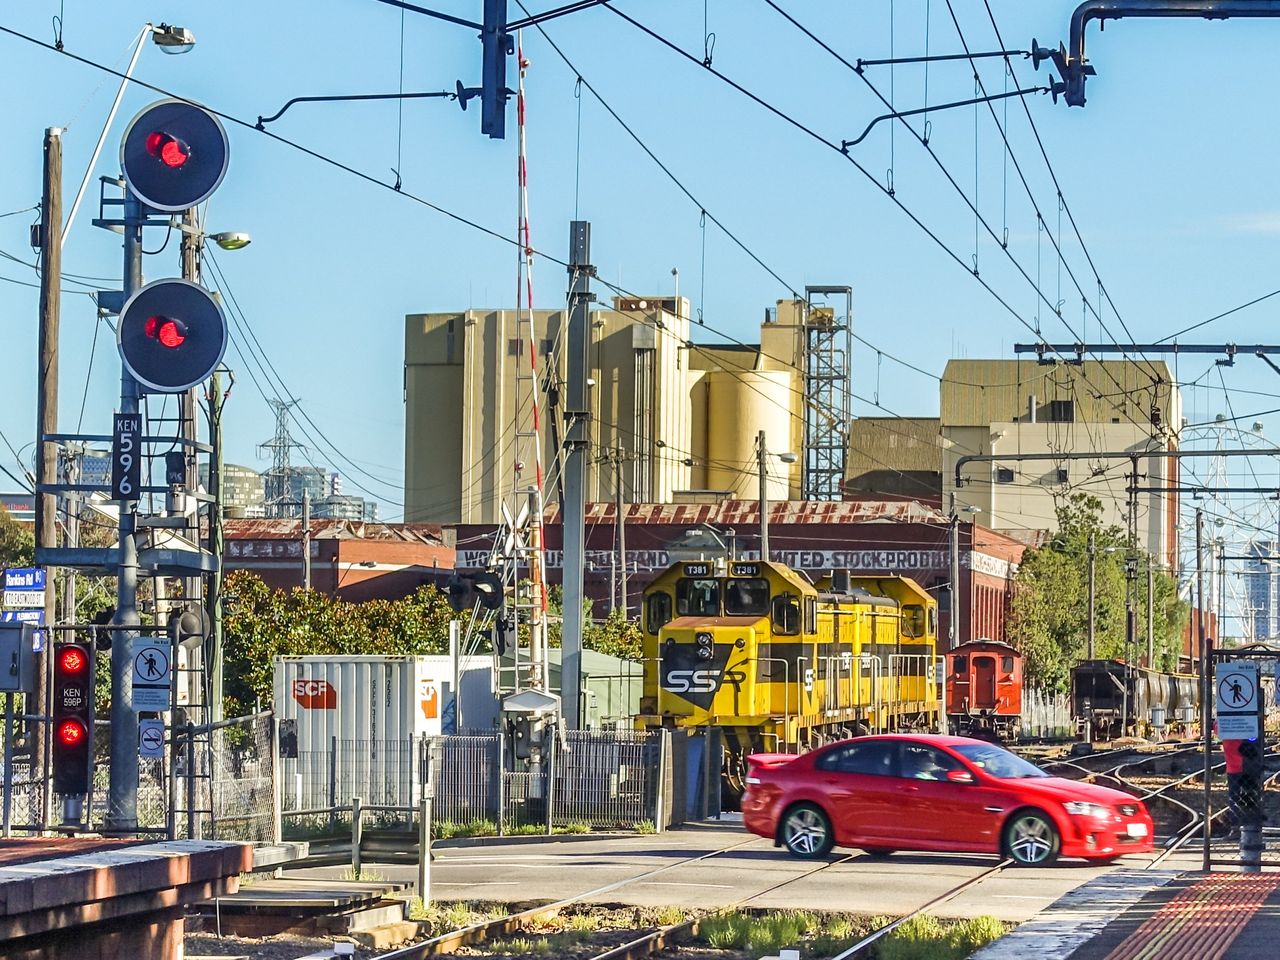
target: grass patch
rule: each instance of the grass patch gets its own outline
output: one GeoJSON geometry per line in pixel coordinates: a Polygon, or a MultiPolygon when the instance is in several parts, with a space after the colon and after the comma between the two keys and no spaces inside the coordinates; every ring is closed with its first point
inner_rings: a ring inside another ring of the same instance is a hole
{"type": "Polygon", "coordinates": [[[386,876],[378,871],[370,869],[366,867],[362,867],[358,876],[353,867],[348,866],[343,872],[341,879],[345,881],[372,882],[386,882],[386,876]]]}
{"type": "Polygon", "coordinates": [[[653,820],[646,819],[634,823],[631,828],[638,834],[656,834],[657,830],[653,820]]]}
{"type": "Polygon", "coordinates": [[[1007,929],[1004,923],[993,917],[984,915],[960,921],[943,921],[931,916],[917,916],[899,926],[878,945],[878,960],[963,960],[981,947],[1003,936],[1007,929]]]}
{"type": "Polygon", "coordinates": [[[559,832],[567,834],[586,834],[592,832],[592,825],[584,821],[572,821],[561,827],[555,828],[555,832],[559,832]]]}
{"type": "Polygon", "coordinates": [[[795,946],[821,929],[824,923],[818,915],[805,911],[780,911],[761,915],[732,912],[711,917],[701,923],[698,937],[709,946],[720,949],[745,950],[756,953],[775,953],[782,948],[795,946]]]}
{"type": "Polygon", "coordinates": [[[667,906],[660,909],[656,916],[656,923],[660,926],[673,926],[677,924],[682,923],[689,919],[689,913],[681,907],[667,906]]]}
{"type": "Polygon", "coordinates": [[[493,821],[487,820],[473,821],[461,824],[446,820],[439,820],[431,822],[432,840],[488,836],[495,836],[497,832],[497,826],[493,821]]]}

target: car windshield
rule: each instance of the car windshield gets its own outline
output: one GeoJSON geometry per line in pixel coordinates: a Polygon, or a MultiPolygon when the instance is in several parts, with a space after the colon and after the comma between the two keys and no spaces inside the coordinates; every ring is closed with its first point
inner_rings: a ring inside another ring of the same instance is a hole
{"type": "Polygon", "coordinates": [[[1012,779],[1050,776],[1040,768],[997,746],[986,744],[964,744],[953,748],[975,766],[992,776],[1002,779],[1012,779]]]}

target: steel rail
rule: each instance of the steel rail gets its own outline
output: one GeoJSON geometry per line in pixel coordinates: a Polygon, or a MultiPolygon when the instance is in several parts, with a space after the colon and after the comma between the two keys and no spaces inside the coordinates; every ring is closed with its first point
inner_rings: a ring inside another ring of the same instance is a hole
{"type": "Polygon", "coordinates": [[[1006,858],[996,865],[946,891],[910,913],[871,933],[831,959],[832,960],[847,960],[866,955],[866,951],[904,923],[951,899],[972,887],[1001,872],[1015,861],[1006,858]]]}
{"type": "Polygon", "coordinates": [[[713,851],[686,858],[574,896],[495,919],[474,924],[401,948],[375,956],[372,960],[418,960],[451,950],[457,947],[485,940],[492,934],[510,933],[522,928],[524,924],[540,918],[552,917],[567,907],[592,897],[613,891],[629,884],[655,876],[688,864],[703,861],[753,843],[763,838],[753,837],[713,851]]]}
{"type": "Polygon", "coordinates": [[[852,860],[857,855],[849,854],[834,860],[828,861],[801,875],[789,878],[718,909],[701,917],[668,926],[594,956],[589,960],[641,960],[697,934],[701,924],[711,917],[723,915],[765,895],[788,885],[810,877],[826,869],[852,860]]]}

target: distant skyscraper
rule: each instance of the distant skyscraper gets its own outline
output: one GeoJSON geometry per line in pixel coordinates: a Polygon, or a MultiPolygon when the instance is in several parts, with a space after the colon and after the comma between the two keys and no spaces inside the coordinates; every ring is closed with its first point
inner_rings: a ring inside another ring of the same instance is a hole
{"type": "Polygon", "coordinates": [[[1246,623],[1249,627],[1247,639],[1255,642],[1273,640],[1280,634],[1280,624],[1276,621],[1280,613],[1280,569],[1275,563],[1262,559],[1278,556],[1276,540],[1258,540],[1249,544],[1246,552],[1252,559],[1245,561],[1245,571],[1243,575],[1247,608],[1246,623]]]}

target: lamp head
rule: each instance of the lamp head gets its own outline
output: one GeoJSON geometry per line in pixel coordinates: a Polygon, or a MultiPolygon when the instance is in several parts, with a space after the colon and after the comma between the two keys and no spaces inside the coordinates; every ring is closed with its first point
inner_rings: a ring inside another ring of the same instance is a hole
{"type": "Polygon", "coordinates": [[[163,52],[173,55],[180,55],[188,52],[193,48],[195,41],[192,31],[184,27],[163,24],[151,27],[153,41],[163,52]]]}

